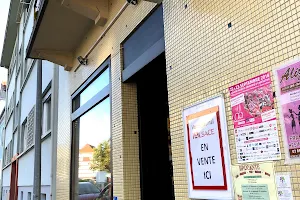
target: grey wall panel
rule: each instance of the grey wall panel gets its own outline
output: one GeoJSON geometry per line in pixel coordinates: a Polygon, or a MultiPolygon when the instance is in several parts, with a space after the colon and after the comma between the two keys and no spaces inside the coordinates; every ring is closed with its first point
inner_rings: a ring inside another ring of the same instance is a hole
{"type": "Polygon", "coordinates": [[[125,81],[151,61],[163,52],[165,48],[164,41],[164,36],[163,13],[163,9],[160,5],[149,17],[144,20],[140,25],[122,44],[123,48],[123,58],[124,66],[123,81],[125,81]]]}

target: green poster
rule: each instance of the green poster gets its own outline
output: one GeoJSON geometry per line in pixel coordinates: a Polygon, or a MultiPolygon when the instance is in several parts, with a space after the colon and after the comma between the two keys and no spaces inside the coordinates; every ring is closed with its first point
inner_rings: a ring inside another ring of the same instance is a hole
{"type": "Polygon", "coordinates": [[[277,194],[277,190],[275,182],[274,169],[274,163],[269,162],[267,163],[253,163],[238,165],[232,165],[232,172],[234,180],[235,199],[238,200],[278,200],[277,194]]]}
{"type": "Polygon", "coordinates": [[[244,184],[246,185],[242,185],[242,192],[243,200],[270,200],[269,196],[268,185],[266,184],[244,184]]]}

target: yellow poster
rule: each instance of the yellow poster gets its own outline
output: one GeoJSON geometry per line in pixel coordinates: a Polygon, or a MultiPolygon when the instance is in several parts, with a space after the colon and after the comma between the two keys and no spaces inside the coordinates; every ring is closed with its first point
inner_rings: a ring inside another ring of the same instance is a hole
{"type": "Polygon", "coordinates": [[[233,165],[232,170],[234,185],[235,195],[235,200],[277,200],[277,192],[276,188],[273,163],[251,163],[247,164],[233,165]]]}

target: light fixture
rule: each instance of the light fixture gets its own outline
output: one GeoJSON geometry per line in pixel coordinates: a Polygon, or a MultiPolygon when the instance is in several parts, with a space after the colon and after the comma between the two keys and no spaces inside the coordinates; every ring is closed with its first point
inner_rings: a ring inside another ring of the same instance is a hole
{"type": "Polygon", "coordinates": [[[127,0],[128,3],[133,5],[137,5],[137,0],[127,0]]]}
{"type": "Polygon", "coordinates": [[[88,59],[86,58],[82,58],[84,57],[80,56],[76,59],[78,60],[80,64],[85,65],[87,65],[88,59]]]}

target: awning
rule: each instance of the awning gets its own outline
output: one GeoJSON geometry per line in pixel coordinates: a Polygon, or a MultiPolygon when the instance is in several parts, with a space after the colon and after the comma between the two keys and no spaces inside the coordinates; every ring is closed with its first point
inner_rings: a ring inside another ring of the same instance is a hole
{"type": "Polygon", "coordinates": [[[109,0],[43,0],[37,19],[27,50],[27,57],[48,60],[65,67],[68,69],[72,67],[72,63],[74,59],[75,52],[79,45],[85,38],[86,35],[93,25],[102,26],[106,24],[108,16],[108,6],[109,0]]]}

